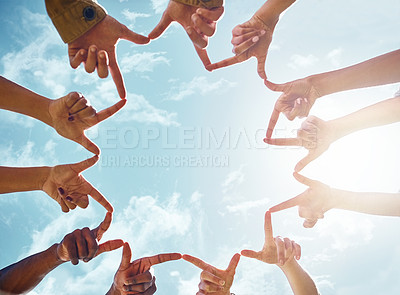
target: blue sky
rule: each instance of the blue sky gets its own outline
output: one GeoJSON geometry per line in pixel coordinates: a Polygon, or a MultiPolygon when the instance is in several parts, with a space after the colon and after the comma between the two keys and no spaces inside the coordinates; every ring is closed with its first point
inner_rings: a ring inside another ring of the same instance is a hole
{"type": "MultiPolygon", "coordinates": [[[[190,253],[220,268],[225,268],[233,254],[244,248],[261,249],[263,241],[263,214],[271,206],[306,190],[292,178],[293,167],[307,151],[297,148],[267,147],[262,140],[275,101],[279,95],[268,90],[257,76],[255,60],[210,73],[203,69],[190,41],[180,26],[173,24],[162,37],[145,46],[138,46],[122,40],[118,46],[118,60],[123,72],[128,94],[128,103],[121,112],[87,132],[103,151],[98,165],[84,172],[84,176],[111,201],[115,209],[114,222],[103,239],[121,238],[129,242],[135,258],[166,252],[190,253]]],[[[298,0],[282,17],[277,27],[267,60],[267,75],[273,82],[286,82],[312,74],[347,66],[399,48],[400,4],[397,0],[371,1],[298,0]]],[[[304,229],[295,208],[273,215],[274,234],[293,238],[302,246],[303,254],[300,263],[314,278],[322,294],[398,294],[400,254],[399,219],[331,210],[313,229],[304,229]]],[[[80,69],[70,70],[65,47],[46,14],[44,1],[0,1],[0,21],[2,41],[0,45],[0,74],[48,98],[58,98],[72,91],[81,91],[99,111],[119,99],[111,78],[103,80],[80,69]]],[[[338,188],[359,191],[399,192],[399,123],[356,133],[334,143],[326,153],[304,169],[304,175],[338,188]]],[[[63,214],[56,203],[43,192],[6,194],[0,197],[0,268],[48,247],[76,228],[97,226],[104,216],[104,209],[94,202],[86,209],[63,214]]],[[[0,163],[4,166],[40,166],[77,162],[91,156],[85,149],[57,135],[55,131],[38,121],[5,111],[0,111],[0,163]]],[[[50,274],[31,294],[104,294],[108,289],[120,261],[121,249],[99,257],[87,264],[63,265],[50,274]]],[[[291,294],[290,287],[278,267],[242,258],[231,291],[241,295],[266,294],[291,294]]],[[[311,113],[327,121],[392,96],[400,85],[389,85],[329,95],[317,102],[311,113]]],[[[111,15],[137,32],[147,35],[159,20],[168,1],[102,0],[102,4],[111,15]]],[[[217,33],[210,40],[208,51],[212,62],[231,56],[231,31],[234,26],[247,20],[264,2],[231,0],[225,4],[225,14],[218,24],[217,33]]],[[[200,271],[184,261],[155,266],[159,294],[189,295],[196,293],[200,271]]],[[[292,137],[302,120],[290,122],[281,116],[275,135],[292,137]]]]}

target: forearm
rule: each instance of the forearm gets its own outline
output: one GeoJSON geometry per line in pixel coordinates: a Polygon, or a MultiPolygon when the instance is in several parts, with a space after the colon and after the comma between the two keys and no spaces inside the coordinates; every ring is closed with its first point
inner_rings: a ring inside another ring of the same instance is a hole
{"type": "Polygon", "coordinates": [[[284,11],[293,4],[296,0],[267,0],[263,5],[255,14],[256,18],[257,17],[268,26],[271,27],[275,27],[276,23],[277,23],[282,12],[284,11]]]}
{"type": "Polygon", "coordinates": [[[113,284],[110,289],[106,294],[107,295],[120,295],[120,292],[115,288],[114,284],[113,284]]]}
{"type": "Polygon", "coordinates": [[[25,293],[31,290],[40,283],[41,280],[52,270],[63,263],[63,262],[58,259],[57,254],[57,243],[44,251],[26,258],[1,270],[0,271],[0,290],[6,293],[17,294],[25,293]]]}
{"type": "Polygon", "coordinates": [[[335,189],[331,189],[332,198],[335,200],[334,208],[352,211],[369,214],[387,216],[400,216],[400,193],[386,193],[364,192],[354,192],[335,189]]]}
{"type": "Polygon", "coordinates": [[[24,168],[4,167],[0,166],[0,194],[7,193],[27,191],[41,190],[45,181],[48,176],[50,171],[50,167],[28,167],[24,168]]]}
{"type": "Polygon", "coordinates": [[[336,119],[327,122],[333,127],[335,140],[342,137],[354,132],[364,129],[379,126],[385,125],[393,123],[400,121],[400,97],[396,97],[375,104],[362,109],[346,116],[336,119]]]}
{"type": "Polygon", "coordinates": [[[309,78],[321,96],[347,90],[395,83],[400,81],[400,50],[396,50],[376,57],[355,65],[341,69],[311,76],[309,78]]]}
{"type": "Polygon", "coordinates": [[[51,118],[49,112],[49,104],[51,100],[35,93],[0,76],[0,108],[11,111],[30,116],[39,120],[51,126],[52,124],[51,118]]]}
{"type": "Polygon", "coordinates": [[[318,291],[316,286],[314,282],[308,273],[299,265],[295,259],[291,259],[282,266],[278,265],[284,273],[293,291],[294,295],[317,295],[318,291]]]}

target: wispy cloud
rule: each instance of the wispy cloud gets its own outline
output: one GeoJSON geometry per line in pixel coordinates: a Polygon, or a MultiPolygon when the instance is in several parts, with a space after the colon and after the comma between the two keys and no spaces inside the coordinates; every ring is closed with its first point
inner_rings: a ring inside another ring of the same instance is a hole
{"type": "Polygon", "coordinates": [[[136,21],[136,19],[141,18],[147,18],[152,16],[150,14],[134,12],[135,11],[131,11],[128,9],[124,9],[122,12],[122,13],[126,19],[130,21],[132,25],[134,25],[136,21]]]}
{"type": "MultiPolygon", "coordinates": [[[[180,101],[187,97],[191,96],[195,94],[200,94],[204,96],[211,93],[214,95],[218,93],[224,93],[228,89],[236,85],[234,83],[222,78],[217,81],[211,81],[203,76],[193,78],[190,82],[184,82],[178,85],[173,85],[169,94],[166,100],[180,101]]],[[[173,82],[177,81],[170,81],[173,82]]]]}
{"type": "Polygon", "coordinates": [[[151,0],[152,6],[156,13],[162,13],[166,8],[169,1],[170,0],[151,0]]]}
{"type": "Polygon", "coordinates": [[[243,167],[241,167],[237,170],[233,171],[229,173],[224,181],[221,185],[222,189],[222,192],[225,194],[230,191],[231,191],[241,184],[244,180],[244,176],[245,178],[243,171],[242,172],[243,167]]]}
{"type": "Polygon", "coordinates": [[[142,73],[145,72],[152,72],[157,65],[163,64],[170,65],[170,60],[165,57],[166,52],[141,52],[143,53],[130,54],[123,57],[121,62],[122,66],[122,72],[127,73],[134,71],[142,73]]]}
{"type": "Polygon", "coordinates": [[[290,61],[288,65],[291,69],[305,68],[312,66],[318,62],[319,60],[317,57],[311,54],[305,56],[297,54],[296,54],[292,56],[291,55],[290,61]]]}
{"type": "Polygon", "coordinates": [[[341,48],[338,48],[334,49],[327,54],[326,57],[331,63],[333,66],[338,67],[340,66],[341,56],[343,52],[343,49],[341,48]]]}

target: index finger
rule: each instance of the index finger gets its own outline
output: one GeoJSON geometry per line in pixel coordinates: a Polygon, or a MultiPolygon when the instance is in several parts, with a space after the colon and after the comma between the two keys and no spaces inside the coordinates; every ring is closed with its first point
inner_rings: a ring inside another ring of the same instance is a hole
{"type": "Polygon", "coordinates": [[[126,91],[122,75],[117,62],[116,59],[115,52],[110,54],[109,53],[110,62],[109,66],[112,77],[115,84],[120,97],[120,98],[125,99],[126,97],[126,91]]]}
{"type": "Polygon", "coordinates": [[[108,201],[97,189],[90,185],[91,186],[91,190],[88,194],[96,201],[105,208],[108,212],[112,213],[113,212],[113,208],[111,204],[108,201]]]}
{"type": "Polygon", "coordinates": [[[108,252],[113,251],[123,246],[124,244],[123,240],[119,239],[115,240],[111,240],[99,245],[98,251],[97,252],[95,256],[96,257],[101,254],[105,252],[108,252]]]}
{"type": "Polygon", "coordinates": [[[200,259],[192,256],[190,255],[185,254],[181,257],[185,260],[191,263],[201,269],[204,270],[209,267],[211,266],[200,259]]]}
{"type": "Polygon", "coordinates": [[[99,226],[92,230],[92,233],[95,235],[97,240],[99,241],[104,233],[107,231],[111,224],[112,218],[112,214],[109,212],[107,212],[105,217],[103,221],[101,222],[99,226]]]}
{"type": "Polygon", "coordinates": [[[239,55],[238,56],[234,56],[223,60],[213,64],[210,64],[207,68],[207,70],[211,71],[217,69],[233,65],[241,62],[239,55]]]}
{"type": "Polygon", "coordinates": [[[284,146],[302,146],[302,140],[297,138],[266,138],[265,137],[264,142],[269,144],[271,145],[284,146]]]}
{"type": "Polygon", "coordinates": [[[182,259],[182,255],[179,253],[165,253],[163,254],[159,254],[154,256],[148,257],[147,258],[150,263],[152,266],[155,265],[170,261],[182,259]]]}
{"type": "Polygon", "coordinates": [[[279,118],[280,112],[275,107],[271,115],[271,117],[269,122],[267,131],[266,136],[266,138],[271,138],[272,136],[273,131],[276,125],[279,118]]]}
{"type": "Polygon", "coordinates": [[[294,207],[299,205],[300,203],[300,195],[297,196],[286,201],[280,203],[270,208],[269,210],[271,213],[280,211],[294,207]]]}
{"type": "Polygon", "coordinates": [[[271,217],[271,212],[269,211],[268,210],[265,214],[264,230],[265,232],[265,243],[268,244],[274,243],[273,234],[272,224],[271,217]]]}
{"type": "Polygon", "coordinates": [[[116,113],[126,104],[126,100],[120,100],[115,104],[97,113],[93,119],[90,119],[94,121],[93,123],[96,124],[112,116],[116,113]]]}
{"type": "Polygon", "coordinates": [[[206,49],[202,49],[197,47],[198,46],[194,46],[197,53],[203,64],[206,68],[208,71],[208,66],[211,65],[211,62],[208,56],[206,49]]]}

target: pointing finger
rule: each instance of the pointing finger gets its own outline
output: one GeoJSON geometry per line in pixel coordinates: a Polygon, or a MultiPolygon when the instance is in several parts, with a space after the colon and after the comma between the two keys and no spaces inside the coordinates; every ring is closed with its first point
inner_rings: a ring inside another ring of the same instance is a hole
{"type": "Polygon", "coordinates": [[[122,35],[121,33],[121,38],[137,44],[146,44],[150,42],[150,38],[136,33],[132,31],[128,28],[125,26],[123,26],[122,35]]]}
{"type": "Polygon", "coordinates": [[[204,270],[209,267],[211,267],[211,266],[200,259],[196,257],[194,257],[190,255],[185,254],[181,257],[185,260],[191,263],[201,269],[204,270]]]}
{"type": "Polygon", "coordinates": [[[185,29],[189,37],[195,46],[203,49],[207,47],[208,43],[208,37],[204,35],[200,35],[195,29],[191,27],[190,27],[185,28],[185,29]]]}
{"type": "Polygon", "coordinates": [[[258,252],[251,250],[242,250],[241,252],[241,256],[242,255],[246,257],[257,259],[260,259],[261,257],[261,256],[260,252],[258,252]]]}
{"type": "Polygon", "coordinates": [[[264,142],[271,145],[282,146],[300,146],[302,145],[302,141],[300,139],[296,138],[266,138],[265,137],[264,142]]]}
{"type": "Polygon", "coordinates": [[[270,120],[268,126],[266,136],[267,139],[271,138],[272,136],[273,131],[276,125],[279,118],[280,112],[280,111],[275,108],[274,108],[273,112],[272,112],[270,120]]]}
{"type": "Polygon", "coordinates": [[[272,207],[268,210],[272,213],[280,211],[294,207],[299,205],[301,201],[300,196],[302,195],[299,195],[297,196],[272,207]]]}
{"type": "Polygon", "coordinates": [[[108,212],[112,213],[113,212],[113,208],[112,206],[104,196],[95,188],[89,184],[91,188],[91,190],[89,194],[92,198],[105,208],[108,212]]]}
{"type": "Polygon", "coordinates": [[[234,273],[239,262],[241,255],[237,253],[232,257],[232,258],[229,264],[227,269],[226,270],[230,273],[234,273]]]}
{"type": "Polygon", "coordinates": [[[241,62],[239,56],[234,56],[229,58],[228,58],[213,64],[210,64],[207,68],[207,70],[211,71],[217,69],[233,65],[241,62]]]}
{"type": "Polygon", "coordinates": [[[272,82],[271,82],[268,80],[264,80],[264,85],[265,83],[266,87],[273,91],[282,92],[284,92],[286,88],[286,84],[276,84],[272,82]]]}
{"type": "Polygon", "coordinates": [[[76,142],[80,144],[89,151],[95,154],[95,155],[99,155],[100,154],[100,150],[99,147],[88,138],[87,138],[85,134],[82,134],[82,135],[74,140],[76,142]]]}
{"type": "Polygon", "coordinates": [[[100,224],[97,228],[93,229],[92,232],[96,237],[96,238],[98,241],[102,239],[103,234],[107,231],[111,224],[112,218],[112,214],[109,212],[107,212],[105,218],[100,224]]]}
{"type": "Polygon", "coordinates": [[[208,56],[206,49],[202,49],[197,47],[198,46],[194,46],[197,53],[203,64],[207,70],[209,70],[208,67],[211,63],[211,62],[208,56]]]}
{"type": "Polygon", "coordinates": [[[120,98],[125,99],[126,97],[126,91],[122,75],[119,68],[118,64],[116,60],[116,56],[115,53],[111,53],[109,59],[110,57],[110,66],[109,64],[111,74],[115,84],[120,97],[120,98]]]}
{"type": "Polygon", "coordinates": [[[309,152],[304,158],[297,163],[294,170],[296,171],[294,172],[298,172],[300,171],[312,161],[316,159],[320,154],[320,153],[313,152],[309,152]]]}
{"type": "Polygon", "coordinates": [[[309,187],[314,185],[315,181],[311,179],[299,174],[300,173],[294,172],[293,175],[297,181],[298,181],[303,184],[307,186],[309,186],[309,187]]]}
{"type": "Polygon", "coordinates": [[[265,232],[265,243],[268,245],[270,245],[274,243],[273,233],[271,217],[271,212],[269,211],[268,210],[265,214],[264,230],[265,232]]]}
{"type": "Polygon", "coordinates": [[[170,261],[174,260],[178,260],[182,258],[182,255],[179,253],[166,253],[164,254],[160,254],[150,257],[148,257],[148,259],[151,265],[155,265],[170,261]]]}
{"type": "Polygon", "coordinates": [[[120,110],[125,105],[127,101],[125,100],[120,100],[112,106],[109,107],[97,113],[95,116],[91,121],[93,120],[94,121],[89,123],[93,124],[92,123],[94,124],[92,126],[112,116],[120,110]]]}
{"type": "Polygon", "coordinates": [[[113,251],[123,246],[124,244],[123,240],[119,239],[115,240],[111,240],[99,245],[99,248],[95,256],[95,257],[105,252],[108,252],[113,251]]]}
{"type": "Polygon", "coordinates": [[[130,266],[132,253],[131,250],[129,243],[125,243],[123,246],[123,249],[121,263],[119,267],[119,270],[125,270],[130,266]]]}
{"type": "Polygon", "coordinates": [[[99,158],[98,155],[95,155],[95,156],[80,162],[72,164],[70,164],[70,167],[74,172],[79,173],[87,169],[92,166],[97,162],[99,158]]]}
{"type": "Polygon", "coordinates": [[[257,71],[260,77],[261,78],[265,80],[267,79],[266,73],[265,70],[266,56],[260,56],[262,57],[257,57],[257,62],[258,60],[257,67],[257,71]]]}
{"type": "Polygon", "coordinates": [[[160,21],[150,34],[147,36],[151,39],[155,39],[157,38],[166,30],[173,20],[170,17],[165,11],[160,21]]]}

